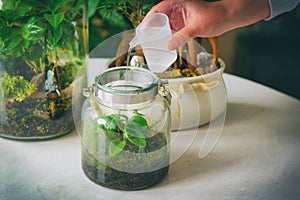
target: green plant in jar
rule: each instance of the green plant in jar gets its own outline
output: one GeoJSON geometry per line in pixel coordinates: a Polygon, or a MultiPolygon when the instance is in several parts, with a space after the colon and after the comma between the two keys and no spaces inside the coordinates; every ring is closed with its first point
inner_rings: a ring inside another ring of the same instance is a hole
{"type": "Polygon", "coordinates": [[[87,50],[87,29],[85,10],[87,5],[85,0],[50,0],[46,1],[40,0],[2,0],[2,7],[0,7],[0,115],[0,136],[16,139],[43,139],[55,137],[66,133],[74,128],[71,109],[72,101],[72,93],[73,87],[77,73],[81,73],[84,69],[87,50]]]}
{"type": "Polygon", "coordinates": [[[84,89],[84,96],[88,97],[83,104],[81,115],[82,125],[79,131],[81,137],[82,161],[82,168],[87,177],[94,182],[100,185],[114,189],[127,190],[137,190],[147,188],[159,182],[167,174],[169,167],[170,151],[169,144],[170,140],[171,124],[170,111],[168,101],[170,97],[159,91],[164,83],[160,83],[158,78],[151,71],[141,68],[135,68],[119,67],[107,69],[96,76],[94,85],[84,89]]]}
{"type": "Polygon", "coordinates": [[[109,145],[109,155],[113,156],[121,152],[125,147],[128,142],[138,147],[146,147],[146,142],[145,135],[151,135],[151,130],[148,126],[146,120],[141,113],[140,115],[137,111],[134,111],[134,115],[127,121],[127,115],[115,114],[103,117],[100,117],[95,120],[95,125],[97,129],[100,128],[111,141],[109,145]]]}
{"type": "Polygon", "coordinates": [[[162,131],[158,132],[149,127],[147,121],[144,116],[136,111],[133,111],[133,115],[129,118],[123,114],[113,114],[106,116],[100,116],[93,120],[93,125],[86,123],[85,130],[88,138],[83,139],[83,143],[86,147],[83,151],[83,161],[82,165],[85,173],[90,179],[98,184],[111,188],[125,190],[134,190],[146,188],[158,182],[168,171],[169,154],[168,145],[168,136],[162,131]]]}

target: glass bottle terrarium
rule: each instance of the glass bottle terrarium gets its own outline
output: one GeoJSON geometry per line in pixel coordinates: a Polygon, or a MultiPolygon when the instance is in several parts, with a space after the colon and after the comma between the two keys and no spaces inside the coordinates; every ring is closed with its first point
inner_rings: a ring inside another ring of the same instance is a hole
{"type": "Polygon", "coordinates": [[[169,105],[170,95],[164,88],[158,78],[151,72],[142,68],[134,68],[119,67],[107,69],[96,76],[93,86],[84,90],[84,94],[89,97],[85,101],[82,108],[82,124],[80,133],[82,146],[82,167],[84,172],[89,179],[98,184],[110,188],[124,190],[137,190],[149,187],[159,182],[168,173],[170,154],[169,150],[170,130],[171,124],[169,105]]]}
{"type": "Polygon", "coordinates": [[[29,1],[20,1],[2,0],[2,6],[0,6],[0,136],[13,139],[46,139],[56,137],[69,132],[74,129],[74,124],[72,116],[72,91],[79,73],[84,74],[87,51],[87,20],[86,16],[87,0],[69,1],[70,0],[29,1]]]}

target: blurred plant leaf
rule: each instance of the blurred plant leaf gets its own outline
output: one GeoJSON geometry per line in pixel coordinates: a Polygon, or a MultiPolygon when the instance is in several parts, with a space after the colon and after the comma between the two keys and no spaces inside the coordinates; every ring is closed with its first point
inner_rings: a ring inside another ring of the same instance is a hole
{"type": "Polygon", "coordinates": [[[55,14],[46,14],[44,15],[45,19],[49,22],[54,29],[57,30],[57,29],[63,20],[64,18],[64,14],[62,13],[59,13],[55,14]]]}

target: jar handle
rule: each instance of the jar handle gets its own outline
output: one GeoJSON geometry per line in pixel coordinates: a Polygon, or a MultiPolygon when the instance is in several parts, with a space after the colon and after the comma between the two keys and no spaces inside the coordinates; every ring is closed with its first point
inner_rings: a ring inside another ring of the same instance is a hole
{"type": "Polygon", "coordinates": [[[91,94],[94,93],[95,89],[95,85],[93,83],[93,85],[86,88],[83,88],[82,93],[82,95],[88,98],[88,96],[89,98],[91,94]]]}
{"type": "Polygon", "coordinates": [[[166,90],[166,86],[170,83],[168,83],[168,80],[166,80],[160,79],[159,82],[160,87],[159,94],[167,101],[169,106],[171,105],[171,101],[172,97],[171,93],[167,88],[166,90]]]}

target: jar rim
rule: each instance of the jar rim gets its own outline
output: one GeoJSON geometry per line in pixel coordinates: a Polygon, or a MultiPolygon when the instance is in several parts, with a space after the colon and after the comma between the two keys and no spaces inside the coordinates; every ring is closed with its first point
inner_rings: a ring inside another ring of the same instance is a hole
{"type": "Polygon", "coordinates": [[[96,90],[95,95],[100,99],[105,102],[111,103],[126,104],[131,104],[140,103],[154,98],[158,94],[158,90],[159,78],[152,72],[146,69],[138,67],[128,67],[125,66],[121,67],[117,67],[109,68],[96,75],[95,82],[95,88],[96,90]]]}

